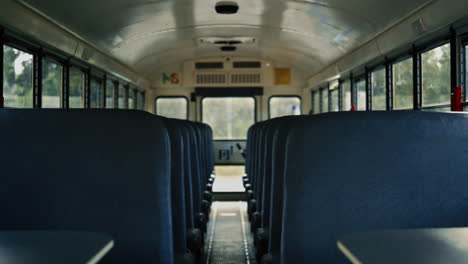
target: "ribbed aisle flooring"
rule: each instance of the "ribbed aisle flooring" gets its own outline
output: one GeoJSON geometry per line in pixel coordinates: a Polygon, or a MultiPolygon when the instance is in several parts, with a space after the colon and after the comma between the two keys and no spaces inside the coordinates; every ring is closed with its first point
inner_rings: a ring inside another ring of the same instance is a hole
{"type": "Polygon", "coordinates": [[[253,239],[250,230],[250,226],[247,218],[246,211],[247,206],[245,202],[214,202],[212,205],[212,210],[209,223],[206,247],[206,264],[235,264],[239,263],[256,264],[255,255],[253,251],[253,239]]]}

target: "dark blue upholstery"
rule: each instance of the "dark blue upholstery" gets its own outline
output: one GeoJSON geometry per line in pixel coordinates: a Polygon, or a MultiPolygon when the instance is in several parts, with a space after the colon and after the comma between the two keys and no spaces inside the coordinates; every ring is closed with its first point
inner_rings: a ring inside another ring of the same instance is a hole
{"type": "Polygon", "coordinates": [[[272,175],[272,168],[274,167],[273,160],[273,151],[274,137],[280,127],[283,123],[284,118],[278,118],[280,119],[275,119],[270,122],[266,132],[265,140],[266,142],[265,146],[265,150],[263,174],[264,175],[263,180],[262,189],[263,187],[262,198],[262,202],[263,206],[261,209],[261,221],[262,219],[261,227],[265,228],[269,227],[270,220],[271,204],[271,197],[272,175]]]}
{"type": "MultiPolygon", "coordinates": [[[[262,143],[263,147],[261,150],[262,168],[260,169],[261,179],[259,189],[259,201],[257,204],[257,216],[252,218],[253,220],[251,224],[254,230],[254,242],[256,249],[256,256],[258,260],[261,260],[263,255],[267,253],[268,251],[269,230],[270,224],[271,200],[272,170],[274,164],[272,163],[274,136],[276,132],[280,127],[279,126],[284,118],[277,118],[269,121],[265,126],[265,132],[263,137],[264,139],[262,143]]],[[[274,205],[275,209],[278,206],[274,205]]]]}
{"type": "MultiPolygon", "coordinates": [[[[173,227],[174,251],[176,263],[183,263],[188,256],[187,227],[186,221],[190,221],[189,216],[186,216],[186,193],[185,182],[186,178],[185,176],[186,172],[185,163],[185,145],[189,145],[184,141],[183,128],[182,123],[177,120],[164,118],[164,121],[168,129],[171,147],[171,194],[173,227]]],[[[187,194],[190,195],[191,191],[187,194]]]]}
{"type": "Polygon", "coordinates": [[[345,263],[345,259],[337,249],[336,242],[339,236],[348,233],[384,229],[468,226],[468,178],[466,174],[467,149],[463,144],[468,141],[468,114],[417,112],[396,112],[362,112],[332,113],[311,117],[307,120],[294,122],[287,139],[282,241],[281,246],[281,263],[345,263]]]}
{"type": "Polygon", "coordinates": [[[265,122],[260,129],[258,143],[259,141],[258,150],[257,148],[258,154],[258,161],[255,174],[256,180],[256,184],[255,189],[256,193],[255,195],[257,202],[257,211],[262,211],[263,205],[263,200],[264,174],[265,162],[266,150],[266,146],[270,143],[266,141],[267,131],[271,122],[265,122]]]}
{"type": "Polygon", "coordinates": [[[252,220],[252,216],[255,212],[257,208],[258,189],[258,171],[259,173],[258,167],[260,166],[259,161],[261,152],[260,151],[260,134],[262,129],[266,122],[259,122],[252,126],[252,130],[251,132],[252,136],[248,139],[250,147],[248,150],[249,167],[248,178],[250,181],[250,185],[249,187],[252,197],[249,198],[248,203],[248,211],[249,219],[252,220]]]}
{"type": "Polygon", "coordinates": [[[202,178],[203,165],[201,162],[200,146],[197,134],[197,124],[188,121],[184,121],[186,127],[188,132],[189,139],[188,141],[190,149],[190,163],[191,169],[190,169],[192,188],[192,193],[194,220],[195,227],[206,233],[206,226],[208,219],[207,214],[203,211],[209,209],[209,203],[203,199],[204,186],[203,185],[202,178]]]}
{"type": "Polygon", "coordinates": [[[213,132],[212,128],[208,125],[204,125],[206,126],[208,141],[208,150],[209,158],[208,162],[210,175],[214,172],[215,162],[215,152],[213,142],[213,132]]]}
{"type": "Polygon", "coordinates": [[[283,190],[284,186],[283,179],[285,163],[286,140],[292,124],[295,121],[309,119],[305,116],[289,116],[276,119],[275,120],[277,128],[273,134],[272,148],[270,190],[270,197],[269,206],[271,211],[269,215],[268,240],[268,252],[274,259],[278,259],[280,254],[282,227],[283,190]]]}
{"type": "Polygon", "coordinates": [[[184,176],[185,178],[184,182],[185,196],[186,219],[187,228],[195,228],[195,223],[194,218],[195,214],[194,207],[194,191],[192,188],[193,181],[192,177],[192,166],[191,161],[192,163],[190,148],[190,134],[188,126],[185,122],[179,122],[182,130],[183,141],[187,144],[184,144],[184,164],[185,172],[184,176]]]}
{"type": "Polygon", "coordinates": [[[254,125],[248,128],[246,148],[247,150],[246,155],[245,172],[248,180],[249,177],[251,166],[252,157],[251,159],[252,153],[253,146],[252,148],[253,143],[254,125]]]}
{"type": "Polygon", "coordinates": [[[173,263],[173,248],[170,191],[170,147],[167,129],[161,120],[147,113],[136,111],[102,110],[0,110],[0,136],[2,148],[0,155],[1,168],[0,205],[0,230],[29,230],[34,229],[79,230],[106,233],[115,238],[115,246],[100,263],[173,263]]]}
{"type": "Polygon", "coordinates": [[[201,212],[201,204],[202,198],[200,178],[200,161],[198,153],[198,144],[193,123],[189,122],[186,122],[189,134],[189,142],[191,157],[191,163],[192,185],[193,201],[195,215],[201,212]]]}

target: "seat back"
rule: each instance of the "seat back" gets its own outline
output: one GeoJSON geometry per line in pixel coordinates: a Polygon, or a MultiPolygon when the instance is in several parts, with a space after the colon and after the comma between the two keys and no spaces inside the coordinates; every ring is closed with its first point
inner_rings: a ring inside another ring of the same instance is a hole
{"type": "Polygon", "coordinates": [[[185,166],[185,155],[187,142],[183,134],[183,129],[182,124],[179,120],[162,118],[168,129],[171,148],[171,192],[172,214],[173,223],[174,227],[173,232],[174,248],[174,252],[176,259],[182,259],[187,252],[187,220],[186,211],[186,193],[185,182],[186,178],[185,175],[187,173],[185,166]]]}
{"type": "Polygon", "coordinates": [[[262,205],[264,205],[260,208],[261,218],[261,227],[266,228],[270,227],[271,198],[272,175],[273,161],[273,151],[274,137],[276,132],[280,129],[279,125],[282,124],[281,118],[271,120],[267,128],[265,137],[264,160],[264,167],[262,171],[263,177],[262,190],[262,205]]]}
{"type": "Polygon", "coordinates": [[[281,263],[342,263],[346,261],[337,248],[336,243],[338,236],[349,233],[385,229],[408,228],[451,227],[468,225],[468,199],[466,169],[466,149],[462,144],[468,141],[468,115],[462,114],[401,111],[393,112],[363,112],[333,113],[314,116],[304,121],[296,121],[287,137],[282,241],[281,246],[281,263]]]}
{"type": "Polygon", "coordinates": [[[0,220],[0,230],[32,230],[43,229],[89,231],[109,234],[115,239],[115,247],[100,263],[173,263],[172,221],[170,195],[170,149],[167,129],[161,120],[147,113],[136,111],[102,110],[0,110],[0,137],[2,144],[0,159],[2,165],[0,192],[0,209],[2,213],[0,220]]]}
{"type": "Polygon", "coordinates": [[[282,227],[283,198],[284,182],[284,171],[286,159],[286,141],[290,130],[293,123],[308,118],[307,116],[288,116],[277,119],[277,128],[273,134],[272,148],[270,190],[270,199],[269,206],[271,211],[269,217],[269,237],[268,252],[274,257],[278,257],[280,254],[282,227]]]}

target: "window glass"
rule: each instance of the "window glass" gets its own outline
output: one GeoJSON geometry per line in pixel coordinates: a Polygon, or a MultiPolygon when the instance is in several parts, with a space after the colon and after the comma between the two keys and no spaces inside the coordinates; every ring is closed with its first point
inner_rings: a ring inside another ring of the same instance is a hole
{"type": "Polygon", "coordinates": [[[84,86],[84,73],[79,69],[73,67],[71,68],[70,69],[70,76],[69,107],[72,108],[84,108],[84,97],[83,99],[84,93],[83,94],[84,86]]]}
{"type": "Polygon", "coordinates": [[[100,81],[93,79],[91,80],[90,95],[90,107],[93,108],[101,108],[102,106],[102,86],[100,81]]]}
{"type": "Polygon", "coordinates": [[[338,112],[339,110],[339,81],[337,80],[330,82],[330,91],[329,96],[330,96],[329,100],[330,108],[331,112],[338,112]]]}
{"type": "Polygon", "coordinates": [[[339,89],[333,89],[335,90],[331,90],[330,95],[331,95],[330,99],[331,111],[334,112],[338,112],[339,110],[339,89]]]}
{"type": "Polygon", "coordinates": [[[293,96],[289,96],[291,97],[272,97],[269,102],[269,108],[270,118],[274,118],[283,116],[300,115],[301,113],[301,99],[297,97],[293,96]]]}
{"type": "Polygon", "coordinates": [[[63,67],[58,64],[44,59],[42,62],[42,68],[43,72],[42,81],[42,108],[61,108],[62,83],[62,73],[63,67]]]}
{"type": "Polygon", "coordinates": [[[114,82],[110,81],[112,80],[107,80],[106,87],[106,108],[108,109],[112,109],[116,106],[114,106],[115,87],[114,82]]]}
{"type": "Polygon", "coordinates": [[[33,78],[32,76],[33,60],[33,55],[5,45],[3,46],[4,58],[3,62],[4,70],[3,75],[4,79],[3,84],[4,89],[3,94],[5,107],[18,108],[33,108],[33,86],[32,82],[33,78]]]}
{"type": "Polygon", "coordinates": [[[214,139],[219,140],[239,140],[246,139],[248,130],[255,122],[255,102],[254,98],[242,97],[228,97],[224,98],[205,98],[202,102],[202,120],[213,128],[214,139]]]}
{"type": "Polygon", "coordinates": [[[394,100],[394,109],[400,110],[401,109],[413,109],[413,58],[408,58],[393,65],[393,78],[394,100]]]}
{"type": "Polygon", "coordinates": [[[450,86],[451,82],[450,77],[450,48],[449,43],[421,54],[422,72],[422,103],[423,107],[445,104],[450,104],[450,99],[451,91],[450,86]]]}
{"type": "Polygon", "coordinates": [[[319,91],[315,91],[313,94],[313,98],[314,108],[313,113],[315,114],[319,114],[320,112],[320,93],[319,91]]]}
{"type": "Polygon", "coordinates": [[[346,81],[342,83],[342,110],[345,111],[350,111],[351,109],[351,87],[350,82],[351,81],[347,80],[346,81]]]}
{"type": "Polygon", "coordinates": [[[135,95],[136,97],[136,91],[133,89],[129,89],[128,99],[128,103],[129,109],[135,109],[135,104],[136,100],[135,95]]]}
{"type": "Polygon", "coordinates": [[[328,103],[329,103],[328,96],[329,98],[329,93],[328,89],[322,89],[321,94],[322,98],[322,102],[321,113],[325,113],[329,112],[328,103]]]}
{"type": "Polygon", "coordinates": [[[385,68],[384,68],[372,72],[372,110],[386,110],[386,87],[385,83],[386,81],[386,77],[385,68]]]}
{"type": "Polygon", "coordinates": [[[142,92],[138,92],[137,97],[137,105],[139,110],[144,110],[144,102],[145,104],[144,99],[145,101],[144,93],[142,92]]]}
{"type": "Polygon", "coordinates": [[[126,87],[120,84],[119,83],[118,92],[118,108],[121,109],[126,109],[127,107],[125,102],[126,94],[126,87]]]}
{"type": "Polygon", "coordinates": [[[365,80],[360,80],[355,83],[355,87],[357,95],[357,110],[360,111],[365,111],[366,109],[367,104],[366,95],[366,84],[365,80]]]}
{"type": "Polygon", "coordinates": [[[182,97],[174,97],[172,98],[157,98],[156,101],[156,113],[157,115],[166,117],[170,118],[183,119],[187,119],[188,111],[187,113],[188,106],[188,102],[186,98],[182,97]]]}

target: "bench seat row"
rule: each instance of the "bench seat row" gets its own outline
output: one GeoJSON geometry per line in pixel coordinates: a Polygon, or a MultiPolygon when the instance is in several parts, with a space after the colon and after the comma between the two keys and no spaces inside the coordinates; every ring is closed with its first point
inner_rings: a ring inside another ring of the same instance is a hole
{"type": "Polygon", "coordinates": [[[202,259],[204,231],[207,223],[211,199],[211,186],[213,166],[212,131],[207,125],[186,121],[163,118],[139,111],[113,110],[31,110],[1,109],[0,114],[1,165],[0,206],[0,230],[69,230],[105,233],[113,237],[115,245],[112,251],[102,259],[101,263],[195,263],[202,259]]]}
{"type": "Polygon", "coordinates": [[[258,123],[249,129],[246,174],[244,181],[249,197],[249,216],[255,240],[257,258],[264,263],[349,263],[338,249],[336,244],[339,237],[345,234],[386,229],[452,227],[468,226],[468,180],[465,170],[468,151],[464,144],[468,139],[468,115],[464,114],[406,111],[388,112],[351,112],[333,113],[311,116],[284,117],[258,123]]]}

